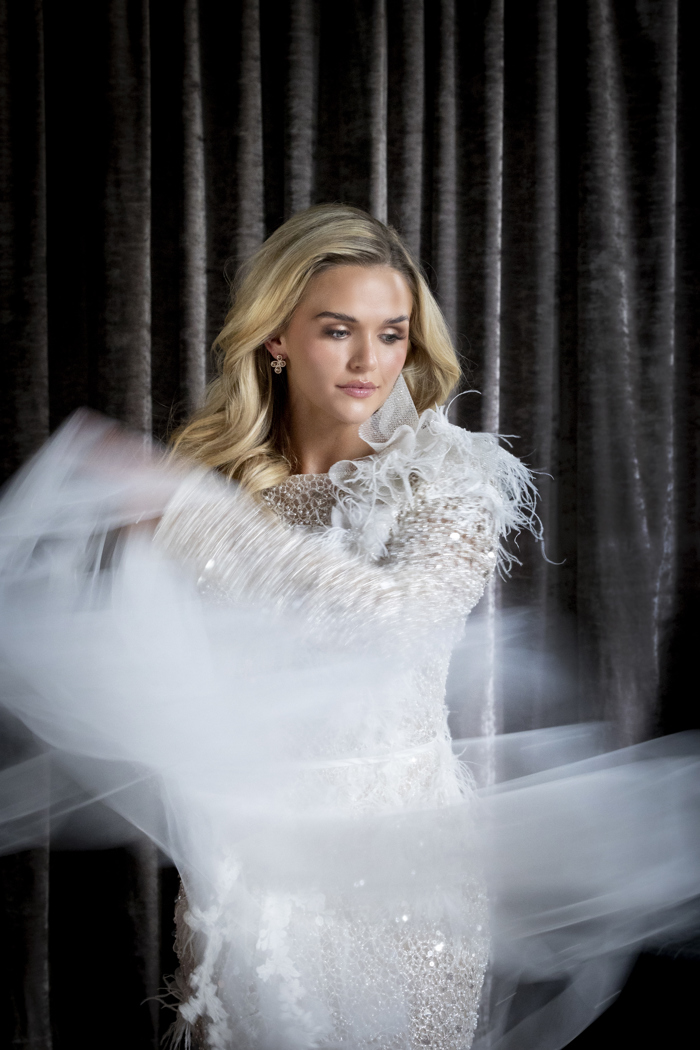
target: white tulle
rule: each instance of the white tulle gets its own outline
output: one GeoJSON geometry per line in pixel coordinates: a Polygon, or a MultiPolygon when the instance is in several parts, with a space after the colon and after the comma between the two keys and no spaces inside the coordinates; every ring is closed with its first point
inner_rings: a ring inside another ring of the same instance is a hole
{"type": "MultiPolygon", "coordinates": [[[[366,938],[366,971],[349,965],[336,992],[351,1013],[352,1046],[409,1047],[408,1023],[393,995],[392,973],[370,968],[400,930],[412,931],[415,959],[470,943],[490,952],[491,984],[474,1045],[481,1050],[558,1050],[610,1003],[639,947],[678,936],[695,917],[699,865],[700,746],[688,733],[610,752],[604,726],[570,726],[490,740],[459,740],[447,754],[444,733],[423,741],[394,730],[407,695],[407,646],[390,644],[397,617],[351,647],[335,643],[344,625],[320,638],[313,625],[314,590],[305,582],[306,605],[272,604],[264,589],[236,600],[204,592],[189,568],[151,540],[150,532],[122,528],[167,513],[177,500],[210,484],[103,422],[81,417],[68,424],[8,488],[0,509],[0,666],[4,709],[32,731],[16,763],[0,772],[2,848],[22,848],[45,837],[47,824],[70,844],[118,842],[138,827],[178,864],[188,891],[190,928],[200,954],[182,1020],[208,1019],[208,1046],[229,1049],[244,1037],[251,959],[258,958],[255,1047],[329,1047],[327,1006],[307,989],[323,975],[296,971],[289,938],[315,943],[307,958],[322,958],[328,902],[343,901],[348,915],[334,914],[333,951],[366,938]],[[500,775],[490,788],[472,789],[486,748],[500,775]],[[439,931],[441,939],[428,944],[422,931],[439,931]]],[[[528,474],[488,436],[457,433],[438,412],[416,417],[400,388],[387,411],[362,433],[378,455],[332,468],[340,494],[330,531],[319,538],[318,558],[343,555],[342,571],[355,571],[357,557],[379,567],[391,554],[392,530],[415,499],[412,476],[434,495],[486,506],[495,526],[491,542],[533,519],[528,474]]],[[[417,665],[454,642],[454,632],[429,617],[419,635],[407,610],[417,665]]],[[[480,626],[468,624],[462,644],[472,665],[480,659],[480,626]]],[[[232,514],[258,515],[230,489],[232,514]]],[[[466,685],[460,703],[476,702],[466,685]]]]}

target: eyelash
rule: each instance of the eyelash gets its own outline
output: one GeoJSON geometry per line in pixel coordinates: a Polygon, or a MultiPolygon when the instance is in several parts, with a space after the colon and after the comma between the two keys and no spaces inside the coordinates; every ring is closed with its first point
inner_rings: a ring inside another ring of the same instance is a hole
{"type": "MultiPolygon", "coordinates": [[[[327,329],[324,334],[333,338],[337,341],[341,341],[339,337],[343,338],[352,334],[346,329],[327,329]]],[[[388,333],[378,337],[387,345],[392,345],[397,342],[403,340],[405,337],[395,333],[388,333]]]]}

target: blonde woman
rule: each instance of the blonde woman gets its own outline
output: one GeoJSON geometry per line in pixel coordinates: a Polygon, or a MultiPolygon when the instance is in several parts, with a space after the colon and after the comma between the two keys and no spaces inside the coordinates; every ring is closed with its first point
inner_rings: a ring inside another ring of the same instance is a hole
{"type": "MultiPolygon", "coordinates": [[[[241,274],[219,343],[220,371],[199,411],[162,452],[104,420],[77,414],[12,482],[0,503],[0,698],[34,732],[32,747],[17,765],[0,770],[0,849],[22,848],[46,840],[110,844],[135,825],[175,861],[184,883],[175,914],[180,958],[173,1043],[215,1050],[559,1050],[614,998],[639,944],[667,942],[698,922],[698,743],[683,734],[606,754],[596,725],[568,726],[490,739],[506,780],[479,791],[451,748],[444,697],[450,651],[504,552],[500,542],[509,530],[535,523],[529,473],[490,436],[453,427],[440,407],[460,375],[443,317],[397,233],[356,209],[328,204],[297,215],[273,234],[241,274]],[[90,799],[104,800],[130,823],[115,823],[85,808],[90,799]],[[490,994],[476,1030],[488,957],[490,994]]],[[[467,622],[471,660],[478,660],[480,634],[467,622]]],[[[460,756],[478,760],[480,743],[460,742],[460,756]]]]}
{"type": "Polygon", "coordinates": [[[460,368],[443,317],[416,263],[393,230],[356,208],[324,204],[297,215],[270,236],[238,277],[229,316],[217,340],[219,371],[194,417],[174,436],[170,453],[160,455],[102,421],[79,416],[68,423],[14,484],[0,515],[0,612],[7,606],[2,658],[23,687],[7,686],[7,704],[62,756],[61,775],[50,779],[63,813],[74,805],[65,772],[149,834],[178,865],[184,888],[177,906],[178,1004],[172,1042],[215,1050],[419,1050],[468,1050],[473,1040],[489,948],[488,909],[472,820],[473,785],[452,751],[443,696],[451,647],[499,562],[502,536],[533,520],[530,474],[489,435],[469,433],[450,424],[441,406],[460,381],[460,368]]]}
{"type": "Polygon", "coordinates": [[[62,756],[61,775],[49,779],[63,814],[73,806],[69,775],[150,835],[179,866],[184,888],[178,905],[179,1005],[173,1040],[213,1050],[419,1050],[466,1050],[472,1045],[489,947],[487,906],[472,825],[473,786],[452,751],[443,696],[451,647],[498,564],[504,534],[533,520],[530,474],[489,435],[471,434],[450,424],[440,406],[459,382],[460,368],[445,322],[421,272],[394,231],[356,208],[325,204],[295,216],[268,239],[238,277],[231,309],[217,342],[220,369],[199,410],[174,438],[169,454],[154,453],[105,422],[77,416],[15,481],[0,514],[0,612],[7,606],[1,666],[14,669],[5,702],[62,756]]]}
{"type": "MultiPolygon", "coordinates": [[[[320,651],[351,652],[358,660],[377,639],[399,664],[397,685],[381,696],[382,711],[360,728],[327,733],[306,756],[316,764],[295,799],[301,809],[322,799],[342,818],[431,810],[461,804],[471,790],[451,751],[443,697],[450,649],[465,616],[478,601],[498,562],[500,537],[528,520],[532,512],[528,473],[489,435],[472,435],[450,424],[438,407],[459,382],[460,369],[445,322],[421,273],[394,231],[355,208],[324,204],[295,216],[269,238],[240,275],[230,313],[219,337],[220,371],[199,411],[174,439],[175,452],[241,484],[235,497],[205,476],[172,499],[156,533],[156,544],[171,557],[193,566],[201,591],[222,602],[249,602],[291,611],[312,626],[320,651]]],[[[473,1038],[488,949],[486,905],[477,876],[462,872],[456,900],[433,886],[422,920],[396,885],[389,908],[371,918],[356,892],[267,894],[251,889],[260,912],[246,954],[228,944],[211,953],[221,916],[210,919],[183,896],[177,915],[185,980],[180,1013],[206,1047],[424,1047],[466,1050],[473,1038]]]]}

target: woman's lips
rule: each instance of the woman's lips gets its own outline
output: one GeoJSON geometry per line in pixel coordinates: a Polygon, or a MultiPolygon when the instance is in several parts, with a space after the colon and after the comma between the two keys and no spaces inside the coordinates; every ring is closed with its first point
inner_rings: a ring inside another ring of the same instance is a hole
{"type": "Polygon", "coordinates": [[[357,383],[353,384],[341,385],[338,387],[350,396],[358,398],[367,398],[373,395],[378,388],[373,384],[365,384],[357,383]]]}

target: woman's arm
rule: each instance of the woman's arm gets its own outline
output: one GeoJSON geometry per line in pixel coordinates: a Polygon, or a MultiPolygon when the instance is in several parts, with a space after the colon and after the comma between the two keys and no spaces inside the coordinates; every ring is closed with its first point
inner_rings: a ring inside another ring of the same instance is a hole
{"type": "Polygon", "coordinates": [[[201,589],[223,600],[249,601],[286,610],[296,610],[326,633],[329,624],[338,624],[346,636],[371,638],[376,629],[422,625],[428,627],[461,619],[479,599],[496,563],[494,525],[483,500],[417,495],[412,504],[399,513],[382,563],[374,564],[332,542],[332,536],[288,528],[243,491],[209,477],[202,477],[182,489],[167,509],[155,535],[161,549],[195,567],[201,589]]]}

